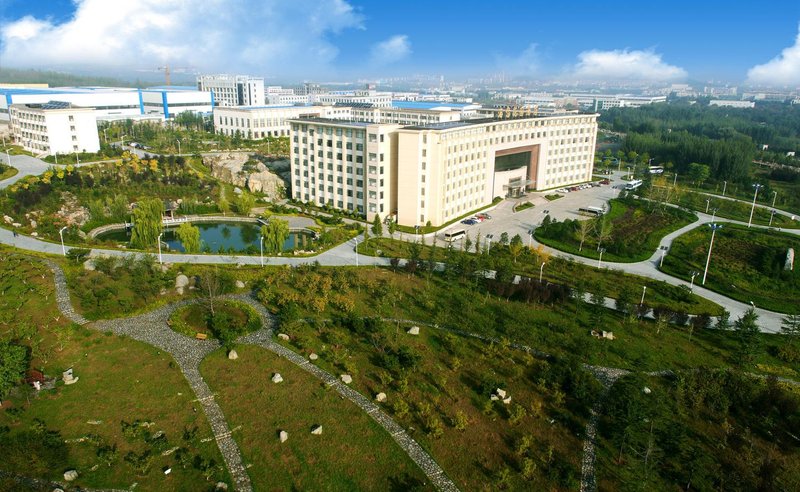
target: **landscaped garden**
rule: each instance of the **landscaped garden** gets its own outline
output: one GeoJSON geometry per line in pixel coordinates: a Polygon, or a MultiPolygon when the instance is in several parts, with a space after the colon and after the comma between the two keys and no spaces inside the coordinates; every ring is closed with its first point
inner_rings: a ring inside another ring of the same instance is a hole
{"type": "MultiPolygon", "coordinates": [[[[753,302],[758,307],[785,313],[800,313],[800,269],[789,270],[785,268],[788,248],[794,248],[795,253],[800,251],[800,237],[781,233],[732,224],[724,224],[716,233],[705,287],[746,303],[753,302]]],[[[700,226],[675,239],[662,267],[666,273],[689,280],[693,271],[700,272],[694,282],[700,284],[706,261],[711,235],[710,227],[700,226]]]]}
{"type": "Polygon", "coordinates": [[[566,252],[592,258],[599,258],[601,247],[604,251],[603,259],[607,261],[620,262],[632,262],[645,260],[655,252],[661,239],[666,235],[697,220],[694,214],[676,208],[660,206],[656,203],[629,197],[609,201],[610,210],[601,217],[587,220],[566,220],[562,222],[551,221],[547,216],[542,225],[536,229],[535,236],[539,242],[566,252]]]}
{"type": "MultiPolygon", "coordinates": [[[[522,239],[506,238],[502,237],[488,249],[479,248],[480,254],[464,253],[439,242],[429,245],[417,244],[386,238],[372,238],[358,245],[358,251],[363,254],[393,258],[408,258],[427,261],[445,262],[461,265],[475,272],[500,269],[502,274],[515,273],[539,280],[540,273],[545,280],[597,295],[614,298],[633,297],[646,285],[647,289],[647,303],[652,307],[663,307],[678,312],[717,315],[722,309],[716,304],[692,293],[686,288],[669,285],[665,282],[627,274],[618,270],[597,268],[547,254],[542,248],[530,249],[523,245],[522,239]],[[544,261],[545,267],[540,267],[544,261]]],[[[472,252],[481,238],[476,236],[474,243],[470,237],[462,242],[469,243],[472,252]]]]}
{"type": "MultiPolygon", "coordinates": [[[[27,477],[63,481],[65,470],[78,470],[75,486],[108,489],[126,489],[137,483],[142,490],[200,490],[212,487],[218,481],[231,482],[203,412],[198,412],[193,392],[170,356],[142,343],[109,334],[102,334],[70,323],[56,307],[52,273],[38,258],[3,249],[0,270],[0,340],[1,357],[0,412],[0,471],[27,477]],[[37,392],[31,384],[21,382],[7,372],[10,362],[5,347],[23,347],[22,372],[37,380],[37,370],[46,379],[44,389],[37,392]],[[79,381],[67,387],[61,380],[62,372],[71,368],[79,381]],[[54,389],[46,389],[52,377],[54,389]],[[169,475],[163,474],[166,467],[172,468],[169,475]]],[[[0,479],[0,490],[19,490],[13,481],[0,479]]]]}
{"type": "Polygon", "coordinates": [[[187,305],[175,310],[170,317],[168,323],[172,329],[187,336],[194,338],[199,334],[209,338],[214,338],[220,341],[225,347],[231,347],[235,339],[250,332],[258,330],[262,327],[262,321],[260,316],[254,308],[241,301],[228,299],[214,302],[212,297],[208,302],[187,305]]]}
{"type": "Polygon", "coordinates": [[[239,445],[245,463],[253,464],[248,473],[256,490],[414,490],[428,481],[420,469],[397,444],[390,435],[358,407],[327,388],[323,383],[290,362],[262,348],[250,346],[238,346],[239,358],[233,362],[227,359],[223,351],[214,352],[204,360],[201,366],[203,376],[214,392],[231,428],[236,429],[232,435],[239,445]],[[321,435],[312,434],[311,429],[317,425],[323,426],[321,435]],[[274,374],[281,374],[282,380],[279,384],[270,381],[274,374]],[[279,440],[279,431],[287,432],[285,443],[279,440]]]}
{"type": "Polygon", "coordinates": [[[0,181],[10,178],[14,176],[18,173],[17,169],[4,163],[0,163],[0,181]]]}

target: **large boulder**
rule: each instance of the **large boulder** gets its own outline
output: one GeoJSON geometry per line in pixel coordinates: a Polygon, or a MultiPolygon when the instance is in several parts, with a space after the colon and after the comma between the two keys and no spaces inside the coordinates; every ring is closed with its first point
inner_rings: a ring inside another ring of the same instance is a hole
{"type": "Polygon", "coordinates": [[[175,286],[177,288],[184,288],[188,286],[189,284],[189,279],[186,275],[182,274],[180,274],[176,277],[175,286]]]}
{"type": "Polygon", "coordinates": [[[65,480],[68,481],[73,481],[77,479],[78,477],[78,473],[76,470],[72,469],[72,470],[65,471],[63,475],[65,480]]]}
{"type": "Polygon", "coordinates": [[[353,380],[352,377],[348,374],[342,374],[340,377],[341,381],[346,384],[351,384],[353,380]]]}
{"type": "Polygon", "coordinates": [[[279,433],[279,439],[281,443],[286,442],[288,439],[288,432],[281,430],[279,433]]]}
{"type": "Polygon", "coordinates": [[[228,359],[231,360],[237,360],[238,358],[238,353],[235,351],[237,350],[232,349],[228,354],[228,359]]]}
{"type": "Polygon", "coordinates": [[[276,373],[272,376],[271,381],[274,383],[279,383],[283,382],[283,379],[281,375],[282,374],[276,373]]]}

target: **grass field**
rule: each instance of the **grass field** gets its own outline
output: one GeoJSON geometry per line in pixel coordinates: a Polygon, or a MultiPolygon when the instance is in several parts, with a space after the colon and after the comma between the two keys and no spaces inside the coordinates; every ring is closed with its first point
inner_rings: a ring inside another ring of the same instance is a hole
{"type": "Polygon", "coordinates": [[[670,207],[657,207],[654,203],[629,199],[615,199],[610,201],[610,210],[604,217],[588,220],[589,228],[582,246],[579,230],[582,221],[568,220],[558,223],[553,223],[537,228],[535,235],[539,242],[566,252],[590,258],[599,258],[598,246],[605,248],[603,259],[607,261],[620,262],[633,262],[645,260],[655,252],[661,239],[668,234],[697,220],[694,214],[670,207]],[[608,227],[609,237],[603,241],[599,241],[598,235],[604,224],[608,227]]]}
{"type": "MultiPolygon", "coordinates": [[[[744,222],[748,222],[751,210],[751,204],[744,202],[739,202],[723,198],[711,197],[703,194],[690,191],[683,191],[678,197],[676,204],[697,211],[706,212],[707,200],[709,200],[709,215],[712,209],[717,208],[716,216],[744,222]]],[[[770,209],[762,207],[755,207],[752,223],[758,225],[769,226],[771,214],[770,209]]],[[[774,214],[772,226],[778,228],[800,228],[800,222],[780,214],[774,214]]]]}
{"type": "Polygon", "coordinates": [[[18,170],[13,167],[4,165],[0,165],[0,181],[10,178],[18,174],[18,170]]]}
{"type": "MultiPolygon", "coordinates": [[[[797,267],[794,271],[787,271],[783,269],[787,249],[791,247],[800,252],[800,237],[725,223],[722,228],[716,233],[707,280],[705,287],[746,303],[753,302],[759,307],[786,313],[800,313],[800,274],[797,267]]],[[[674,241],[670,252],[665,258],[663,269],[666,273],[688,280],[692,271],[703,272],[707,256],[711,233],[709,227],[699,227],[679,237],[674,241]]],[[[700,283],[702,276],[694,281],[700,283]]]]}
{"type": "MultiPolygon", "coordinates": [[[[647,286],[648,300],[651,306],[663,306],[678,311],[685,311],[692,314],[718,314],[722,311],[718,305],[683,289],[663,282],[627,274],[621,271],[590,266],[548,255],[544,252],[526,250],[515,263],[511,263],[512,270],[516,273],[538,279],[540,271],[540,258],[544,259],[546,266],[543,270],[543,279],[571,287],[580,286],[588,292],[601,293],[608,297],[617,298],[624,289],[640,292],[643,286],[647,286]]],[[[385,238],[371,238],[366,243],[358,243],[359,253],[376,256],[380,255],[392,258],[410,258],[414,247],[411,243],[385,238]]],[[[421,259],[428,261],[433,253],[436,261],[446,261],[446,251],[440,242],[434,250],[431,246],[419,245],[421,259]]],[[[495,257],[511,261],[511,256],[507,247],[493,245],[490,254],[475,259],[487,261],[487,256],[495,257]]]]}
{"type": "Polygon", "coordinates": [[[234,362],[227,359],[222,351],[211,354],[202,364],[201,371],[215,393],[231,428],[236,429],[232,435],[239,445],[245,462],[255,465],[247,470],[256,490],[406,490],[412,485],[425,483],[425,476],[388,434],[360,409],[325,387],[323,383],[291,363],[259,347],[241,346],[236,348],[240,358],[234,362]],[[282,374],[284,381],[278,385],[269,380],[275,372],[282,374]],[[311,435],[312,425],[323,425],[323,435],[311,435]],[[281,444],[277,436],[280,430],[288,431],[288,440],[281,444]]]}
{"type": "Polygon", "coordinates": [[[48,269],[33,258],[3,250],[4,260],[0,265],[0,313],[3,317],[0,336],[31,347],[31,367],[41,370],[47,375],[60,378],[62,371],[72,367],[79,380],[75,385],[65,386],[60,381],[54,390],[44,390],[37,395],[27,386],[20,386],[0,408],[0,427],[9,426],[8,435],[1,435],[0,470],[41,478],[63,480],[63,471],[74,468],[81,474],[75,484],[83,487],[128,489],[135,482],[141,490],[198,490],[212,485],[190,462],[186,468],[176,462],[176,453],[161,457],[161,451],[177,446],[185,448],[184,456],[191,462],[197,455],[208,463],[212,459],[217,465],[209,469],[209,479],[230,482],[215,442],[200,442],[204,438],[211,437],[211,431],[202,411],[194,412],[193,393],[170,356],[141,343],[112,335],[106,335],[70,324],[56,308],[52,275],[48,269]],[[64,458],[56,460],[34,460],[36,446],[18,441],[34,423],[36,418],[44,421],[48,429],[60,432],[60,439],[77,439],[89,436],[92,442],[69,443],[60,448],[64,458]],[[146,431],[151,435],[163,430],[165,438],[145,440],[144,436],[130,439],[123,435],[121,421],[133,423],[136,419],[155,423],[146,431]],[[143,475],[123,459],[130,451],[140,455],[149,450],[153,455],[152,463],[143,475]],[[116,445],[116,457],[108,467],[98,456],[99,447],[116,445]],[[184,431],[196,427],[196,432],[187,441],[183,437],[184,431]],[[172,466],[172,473],[165,476],[161,471],[163,466],[172,466]]]}

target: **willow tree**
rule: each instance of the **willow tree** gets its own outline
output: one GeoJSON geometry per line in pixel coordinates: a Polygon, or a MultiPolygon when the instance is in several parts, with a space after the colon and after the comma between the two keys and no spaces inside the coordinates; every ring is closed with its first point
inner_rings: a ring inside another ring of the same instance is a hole
{"type": "Polygon", "coordinates": [[[200,232],[199,228],[187,222],[180,224],[176,232],[176,233],[183,246],[186,253],[198,253],[201,247],[200,232]]]}
{"type": "Polygon", "coordinates": [[[133,211],[133,225],[130,243],[133,248],[141,249],[145,249],[156,246],[156,242],[163,229],[162,220],[162,216],[164,209],[163,202],[157,198],[150,198],[139,201],[133,211]]]}
{"type": "Polygon", "coordinates": [[[289,225],[287,221],[274,218],[271,218],[267,225],[262,226],[261,233],[263,237],[265,250],[271,253],[276,253],[282,250],[282,246],[289,235],[289,225]]]}

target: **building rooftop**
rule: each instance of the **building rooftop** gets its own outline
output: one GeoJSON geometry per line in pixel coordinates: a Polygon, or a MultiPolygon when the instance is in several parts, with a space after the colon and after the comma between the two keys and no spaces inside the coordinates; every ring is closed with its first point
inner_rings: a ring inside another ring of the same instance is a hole
{"type": "MultiPolygon", "coordinates": [[[[241,110],[246,111],[264,109],[277,109],[300,108],[311,108],[315,106],[311,104],[287,104],[285,105],[262,105],[240,106],[228,106],[218,107],[215,109],[228,110],[241,110]]],[[[322,107],[321,105],[316,107],[322,107]]]]}
{"type": "Polygon", "coordinates": [[[366,127],[372,125],[376,125],[376,123],[369,122],[353,121],[336,119],[328,118],[309,117],[305,118],[300,118],[288,120],[293,122],[310,123],[317,123],[337,125],[343,126],[362,127],[366,127]]]}
{"type": "Polygon", "coordinates": [[[437,123],[433,123],[418,125],[412,125],[403,127],[404,129],[415,130],[446,130],[454,128],[465,127],[492,122],[505,121],[494,118],[480,118],[478,119],[474,119],[437,123]]]}
{"type": "Polygon", "coordinates": [[[169,92],[176,91],[198,91],[198,88],[195,86],[156,86],[150,87],[141,90],[146,91],[159,91],[163,92],[165,91],[169,92]]]}
{"type": "Polygon", "coordinates": [[[91,110],[95,108],[90,107],[81,106],[73,105],[72,103],[63,101],[52,100],[45,103],[26,103],[19,105],[31,109],[52,110],[75,109],[84,109],[91,110]]]}
{"type": "Polygon", "coordinates": [[[468,106],[473,106],[473,104],[461,103],[433,102],[413,101],[392,100],[392,108],[405,109],[438,110],[442,111],[447,110],[461,110],[468,106]]]}

